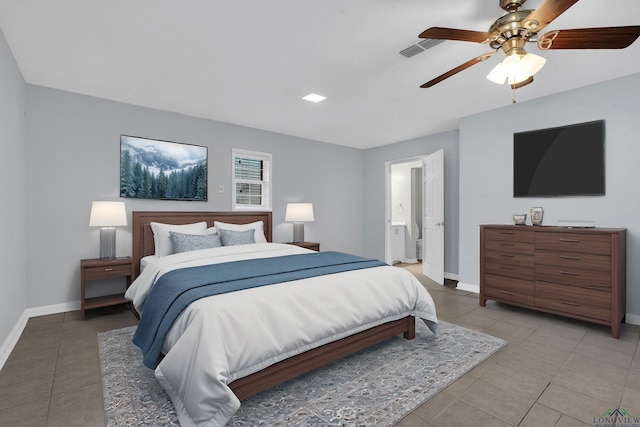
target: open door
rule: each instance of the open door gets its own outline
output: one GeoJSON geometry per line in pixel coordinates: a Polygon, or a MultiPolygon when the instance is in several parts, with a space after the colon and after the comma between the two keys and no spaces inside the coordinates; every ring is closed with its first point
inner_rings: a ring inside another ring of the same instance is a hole
{"type": "Polygon", "coordinates": [[[423,274],[439,284],[444,286],[444,181],[443,150],[441,149],[423,158],[423,198],[423,234],[423,255],[422,266],[423,274]]]}

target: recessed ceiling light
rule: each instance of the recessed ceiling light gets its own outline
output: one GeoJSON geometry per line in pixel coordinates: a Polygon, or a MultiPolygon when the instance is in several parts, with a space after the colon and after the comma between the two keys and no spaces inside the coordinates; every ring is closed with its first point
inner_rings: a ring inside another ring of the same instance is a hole
{"type": "Polygon", "coordinates": [[[301,98],[309,102],[318,103],[326,99],[326,97],[318,94],[312,93],[311,93],[301,98]]]}

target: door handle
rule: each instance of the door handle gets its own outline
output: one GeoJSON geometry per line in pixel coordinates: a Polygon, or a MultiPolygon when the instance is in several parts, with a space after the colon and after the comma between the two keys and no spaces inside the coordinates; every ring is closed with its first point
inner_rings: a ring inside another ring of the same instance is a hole
{"type": "Polygon", "coordinates": [[[439,221],[441,222],[438,222],[434,225],[439,226],[444,226],[444,221],[439,221]]]}

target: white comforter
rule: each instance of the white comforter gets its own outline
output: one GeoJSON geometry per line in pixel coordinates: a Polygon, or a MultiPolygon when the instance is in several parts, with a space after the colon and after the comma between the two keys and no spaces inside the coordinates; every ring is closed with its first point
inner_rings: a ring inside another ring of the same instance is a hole
{"type": "MultiPolygon", "coordinates": [[[[301,280],[207,297],[192,303],[177,319],[165,340],[163,351],[166,355],[155,371],[155,376],[172,399],[182,426],[212,427],[225,425],[240,406],[240,402],[227,386],[230,382],[256,372],[281,360],[383,323],[412,315],[424,319],[435,333],[437,319],[432,297],[411,273],[399,268],[384,266],[304,279],[307,283],[300,285],[301,280]]],[[[166,272],[183,267],[252,258],[260,258],[312,252],[292,245],[266,243],[226,247],[169,255],[149,264],[126,292],[126,298],[132,301],[139,312],[144,312],[144,299],[157,278],[166,272]]]]}

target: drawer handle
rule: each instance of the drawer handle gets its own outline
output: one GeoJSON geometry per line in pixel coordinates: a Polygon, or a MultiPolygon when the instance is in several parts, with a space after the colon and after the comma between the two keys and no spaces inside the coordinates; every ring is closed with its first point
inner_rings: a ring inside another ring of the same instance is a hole
{"type": "Polygon", "coordinates": [[[575,243],[580,243],[580,240],[578,239],[574,239],[560,238],[559,240],[560,242],[575,243]]]}
{"type": "Polygon", "coordinates": [[[577,307],[580,305],[575,303],[570,302],[560,301],[561,304],[566,305],[577,307]]]}
{"type": "Polygon", "coordinates": [[[500,257],[512,258],[516,257],[514,255],[510,254],[500,254],[500,257]]]}
{"type": "Polygon", "coordinates": [[[561,259],[573,260],[578,261],[580,260],[580,257],[574,256],[561,256],[561,259]]]}
{"type": "Polygon", "coordinates": [[[502,243],[499,245],[504,246],[514,246],[514,244],[512,243],[502,243]]]}
{"type": "Polygon", "coordinates": [[[501,266],[502,269],[510,270],[514,270],[516,268],[512,266],[501,266]]]}
{"type": "Polygon", "coordinates": [[[105,268],[104,271],[107,272],[109,271],[113,271],[113,268],[105,268]]]}
{"type": "Polygon", "coordinates": [[[514,293],[506,291],[499,290],[498,292],[503,294],[510,295],[514,295],[514,293]]]}
{"type": "Polygon", "coordinates": [[[581,275],[579,273],[563,271],[560,271],[560,274],[565,275],[577,276],[581,275]]]}
{"type": "Polygon", "coordinates": [[[512,231],[501,231],[500,234],[507,234],[511,235],[515,233],[512,231]]]}

